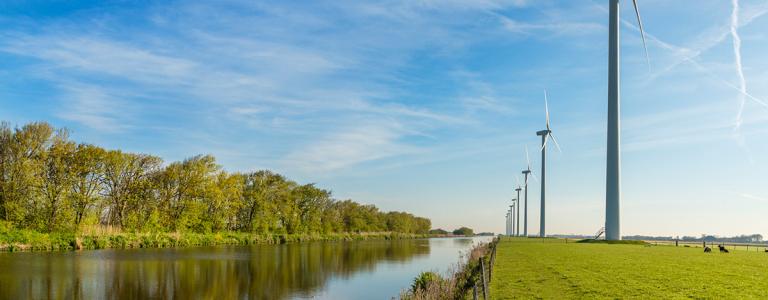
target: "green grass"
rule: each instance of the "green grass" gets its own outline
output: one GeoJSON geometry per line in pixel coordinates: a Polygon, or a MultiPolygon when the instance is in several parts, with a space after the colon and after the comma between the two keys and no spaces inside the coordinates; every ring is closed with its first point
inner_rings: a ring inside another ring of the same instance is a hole
{"type": "Polygon", "coordinates": [[[606,240],[582,239],[584,240],[579,240],[575,242],[578,243],[582,243],[603,244],[620,244],[639,245],[644,245],[649,244],[644,241],[634,240],[617,240],[619,241],[606,240]]]}
{"type": "Polygon", "coordinates": [[[765,299],[768,295],[768,254],[762,252],[733,251],[729,254],[703,253],[702,248],[621,244],[587,243],[567,243],[563,240],[550,240],[515,238],[507,238],[498,245],[493,277],[490,287],[492,299],[537,298],[555,299],[572,298],[651,298],[655,299],[686,298],[756,298],[765,299]]]}

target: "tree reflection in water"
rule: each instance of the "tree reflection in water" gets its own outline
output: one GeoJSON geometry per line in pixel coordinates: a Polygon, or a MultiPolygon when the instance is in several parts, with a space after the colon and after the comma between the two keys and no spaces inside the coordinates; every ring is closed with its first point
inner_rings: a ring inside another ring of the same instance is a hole
{"type": "MultiPolygon", "coordinates": [[[[0,253],[0,299],[97,299],[101,298],[114,299],[178,298],[185,299],[231,299],[235,298],[280,299],[296,296],[309,296],[323,289],[331,278],[348,278],[359,272],[372,272],[380,262],[407,262],[416,257],[425,256],[430,253],[430,240],[397,240],[388,241],[321,242],[229,247],[214,247],[162,249],[108,250],[56,253],[0,253]]],[[[464,242],[455,240],[450,243],[464,242]]]]}

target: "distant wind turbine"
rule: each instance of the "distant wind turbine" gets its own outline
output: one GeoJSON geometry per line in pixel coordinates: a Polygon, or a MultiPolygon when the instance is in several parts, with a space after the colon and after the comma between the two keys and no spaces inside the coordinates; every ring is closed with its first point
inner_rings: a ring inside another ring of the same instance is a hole
{"type": "Polygon", "coordinates": [[[515,236],[519,236],[520,234],[520,201],[519,203],[520,197],[520,191],[523,190],[519,187],[517,188],[516,189],[517,193],[516,204],[517,208],[516,215],[516,227],[515,236]]]}
{"type": "Polygon", "coordinates": [[[525,210],[524,208],[523,232],[523,236],[528,237],[527,227],[528,223],[527,219],[528,209],[528,180],[529,176],[534,176],[531,169],[531,164],[527,144],[525,150],[526,152],[526,156],[527,166],[526,170],[523,170],[522,173],[524,176],[524,202],[525,210]]]}
{"type": "MultiPolygon", "coordinates": [[[[510,233],[507,235],[512,236],[514,232],[514,217],[515,205],[513,204],[509,206],[510,208],[510,233]]],[[[514,204],[514,200],[513,198],[513,202],[514,204]]]]}
{"type": "Polygon", "coordinates": [[[510,220],[509,222],[510,214],[508,210],[505,216],[505,235],[509,235],[509,231],[510,220]]]}
{"type": "MultiPolygon", "coordinates": [[[[608,75],[608,105],[606,183],[606,209],[605,230],[606,240],[621,240],[620,204],[621,200],[620,159],[620,59],[619,51],[620,45],[620,0],[609,0],[609,52],[608,75]]],[[[632,0],[643,43],[646,59],[650,68],[650,63],[644,31],[638,7],[637,0],[632,0]]]]}
{"type": "Polygon", "coordinates": [[[551,139],[559,151],[561,151],[558,143],[552,132],[550,125],[550,121],[548,107],[548,97],[546,89],[544,91],[546,126],[545,130],[538,131],[536,134],[542,137],[541,157],[541,196],[540,200],[541,205],[540,214],[540,237],[546,237],[545,222],[545,203],[546,181],[546,150],[547,142],[551,139]]]}

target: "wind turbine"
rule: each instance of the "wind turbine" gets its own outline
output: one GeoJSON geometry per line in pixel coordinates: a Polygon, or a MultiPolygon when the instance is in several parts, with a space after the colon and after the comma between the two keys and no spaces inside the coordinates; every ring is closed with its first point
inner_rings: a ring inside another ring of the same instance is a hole
{"type": "MultiPolygon", "coordinates": [[[[608,74],[608,108],[607,131],[607,152],[606,175],[606,209],[605,230],[606,240],[621,240],[620,203],[621,203],[620,156],[620,62],[619,48],[620,44],[620,0],[609,0],[609,51],[608,74]]],[[[638,7],[637,0],[632,0],[642,39],[647,61],[650,66],[644,31],[638,7]]]]}
{"type": "Polygon", "coordinates": [[[558,143],[551,131],[548,108],[548,97],[546,89],[544,91],[546,126],[545,130],[538,131],[536,134],[542,137],[541,158],[541,198],[540,219],[540,237],[546,237],[545,222],[545,203],[546,181],[546,150],[547,142],[551,139],[559,151],[561,151],[558,143]]]}
{"type": "Polygon", "coordinates": [[[505,216],[505,235],[509,235],[509,219],[510,215],[508,210],[505,216]]]}
{"type": "Polygon", "coordinates": [[[518,236],[520,235],[520,206],[519,202],[520,198],[520,191],[523,190],[519,187],[517,188],[516,189],[517,194],[516,201],[517,210],[516,215],[516,230],[515,235],[518,236]]]}
{"type": "MultiPolygon", "coordinates": [[[[510,234],[508,235],[512,236],[514,232],[514,217],[515,205],[513,204],[511,205],[510,206],[510,234]]],[[[514,200],[513,198],[513,202],[514,204],[514,200]]]]}
{"type": "Polygon", "coordinates": [[[524,212],[523,231],[523,236],[528,237],[527,227],[528,223],[527,221],[528,207],[528,181],[529,175],[533,176],[531,169],[531,164],[528,149],[526,144],[525,152],[526,150],[527,169],[522,171],[522,173],[524,176],[524,184],[525,188],[524,197],[524,204],[525,208],[524,212]]]}

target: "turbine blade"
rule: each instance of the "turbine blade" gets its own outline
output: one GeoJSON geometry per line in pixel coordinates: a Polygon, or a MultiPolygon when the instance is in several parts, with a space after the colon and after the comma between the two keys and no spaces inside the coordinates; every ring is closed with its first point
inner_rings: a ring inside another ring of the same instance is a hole
{"type": "Polygon", "coordinates": [[[544,89],[545,111],[546,121],[546,128],[549,129],[550,127],[550,121],[548,107],[548,98],[547,91],[548,90],[544,89]]]}
{"type": "Polygon", "coordinates": [[[525,149],[527,165],[528,170],[530,170],[531,163],[529,155],[528,147],[526,143],[525,149]]]}
{"type": "Polygon", "coordinates": [[[638,25],[640,31],[644,49],[647,63],[650,71],[650,62],[648,50],[643,25],[642,23],[638,5],[637,0],[633,0],[633,4],[637,19],[638,25]]]}
{"type": "Polygon", "coordinates": [[[547,139],[549,138],[545,139],[543,144],[542,145],[540,150],[543,151],[545,151],[546,147],[547,144],[549,139],[547,139]]]}
{"type": "Polygon", "coordinates": [[[553,134],[551,133],[547,136],[552,139],[555,144],[556,147],[559,153],[560,151],[562,154],[562,151],[557,140],[553,134]]]}
{"type": "Polygon", "coordinates": [[[536,181],[538,183],[539,181],[537,177],[531,169],[530,177],[531,175],[531,178],[535,179],[533,180],[536,181]]]}

